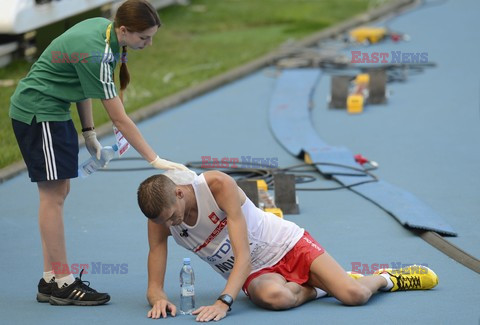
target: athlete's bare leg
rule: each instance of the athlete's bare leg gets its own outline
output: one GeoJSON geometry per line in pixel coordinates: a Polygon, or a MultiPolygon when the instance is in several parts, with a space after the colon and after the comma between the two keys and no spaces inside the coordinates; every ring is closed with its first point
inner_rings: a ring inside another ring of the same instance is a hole
{"type": "Polygon", "coordinates": [[[320,287],[331,295],[337,298],[343,303],[347,305],[361,305],[367,302],[373,294],[377,292],[381,288],[387,285],[386,279],[381,276],[367,276],[357,279],[351,278],[339,264],[326,252],[314,259],[310,268],[310,278],[308,282],[310,286],[320,287]]]}
{"type": "Polygon", "coordinates": [[[316,292],[314,288],[308,285],[302,285],[292,282],[287,282],[285,278],[281,275],[276,273],[265,273],[252,280],[248,287],[249,296],[255,304],[263,308],[274,310],[282,310],[292,308],[300,305],[316,297],[316,292]]]}

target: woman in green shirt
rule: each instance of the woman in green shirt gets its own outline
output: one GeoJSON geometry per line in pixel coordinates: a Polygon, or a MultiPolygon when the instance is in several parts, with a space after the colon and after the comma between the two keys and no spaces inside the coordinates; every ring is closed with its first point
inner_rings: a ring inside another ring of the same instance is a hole
{"type": "Polygon", "coordinates": [[[136,126],[126,113],[121,98],[117,95],[113,74],[117,61],[121,60],[120,75],[120,93],[126,88],[130,79],[126,63],[127,48],[142,49],[152,44],[152,39],[161,24],[156,10],[145,0],[128,0],[119,7],[113,23],[103,18],[88,19],[72,27],[53,41],[34,64],[26,77],[22,79],[12,97],[9,114],[17,140],[28,169],[31,181],[37,183],[40,198],[39,221],[44,261],[44,274],[38,285],[37,301],[59,305],[97,305],[107,303],[111,297],[106,293],[99,293],[85,284],[80,278],[75,279],[68,268],[63,227],[63,207],[70,188],[70,178],[78,177],[78,138],[70,114],[70,103],[76,103],[86,147],[91,155],[100,158],[102,146],[97,140],[93,122],[91,98],[100,98],[111,120],[127,140],[153,167],[161,169],[187,169],[183,165],[161,159],[144,139],[136,126]]]}

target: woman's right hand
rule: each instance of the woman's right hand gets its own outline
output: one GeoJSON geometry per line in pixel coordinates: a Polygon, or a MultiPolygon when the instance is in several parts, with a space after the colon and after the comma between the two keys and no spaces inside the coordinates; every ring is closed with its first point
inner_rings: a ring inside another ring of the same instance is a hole
{"type": "Polygon", "coordinates": [[[168,311],[172,317],[176,317],[176,306],[172,303],[165,299],[160,299],[153,305],[151,310],[147,313],[147,318],[157,319],[161,317],[166,318],[167,316],[168,311]]]}
{"type": "Polygon", "coordinates": [[[85,145],[88,151],[92,157],[97,157],[95,158],[100,159],[102,146],[99,142],[96,137],[96,132],[94,131],[84,131],[86,132],[82,132],[82,134],[85,140],[85,145]]]}

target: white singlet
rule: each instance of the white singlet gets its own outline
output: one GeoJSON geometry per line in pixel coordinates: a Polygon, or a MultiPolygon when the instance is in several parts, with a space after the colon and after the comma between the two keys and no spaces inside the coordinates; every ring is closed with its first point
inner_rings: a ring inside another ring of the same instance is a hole
{"type": "MultiPolygon", "coordinates": [[[[177,243],[194,253],[209,264],[217,272],[227,279],[233,267],[234,261],[233,251],[227,229],[227,216],[218,206],[208,186],[203,174],[196,177],[192,185],[195,192],[198,210],[197,222],[193,227],[184,223],[170,227],[170,232],[177,243]]],[[[247,197],[241,208],[246,220],[251,257],[252,273],[266,267],[273,266],[291,250],[304,234],[304,229],[293,223],[257,208],[247,197]]]]}

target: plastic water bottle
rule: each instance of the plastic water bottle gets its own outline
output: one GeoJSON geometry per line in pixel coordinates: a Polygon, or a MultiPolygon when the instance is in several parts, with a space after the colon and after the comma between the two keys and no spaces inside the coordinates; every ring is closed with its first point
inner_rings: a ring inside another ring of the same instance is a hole
{"type": "Polygon", "coordinates": [[[190,263],[190,258],[183,258],[183,264],[182,268],[180,272],[180,285],[181,289],[180,296],[180,314],[186,315],[192,313],[195,309],[195,299],[194,282],[195,278],[193,269],[190,263]]]}
{"type": "Polygon", "coordinates": [[[85,178],[92,174],[98,170],[105,167],[115,155],[115,152],[118,151],[118,147],[115,143],[113,146],[107,146],[102,148],[101,152],[100,159],[98,159],[94,156],[92,156],[81,164],[79,166],[78,173],[80,177],[85,178]]]}

